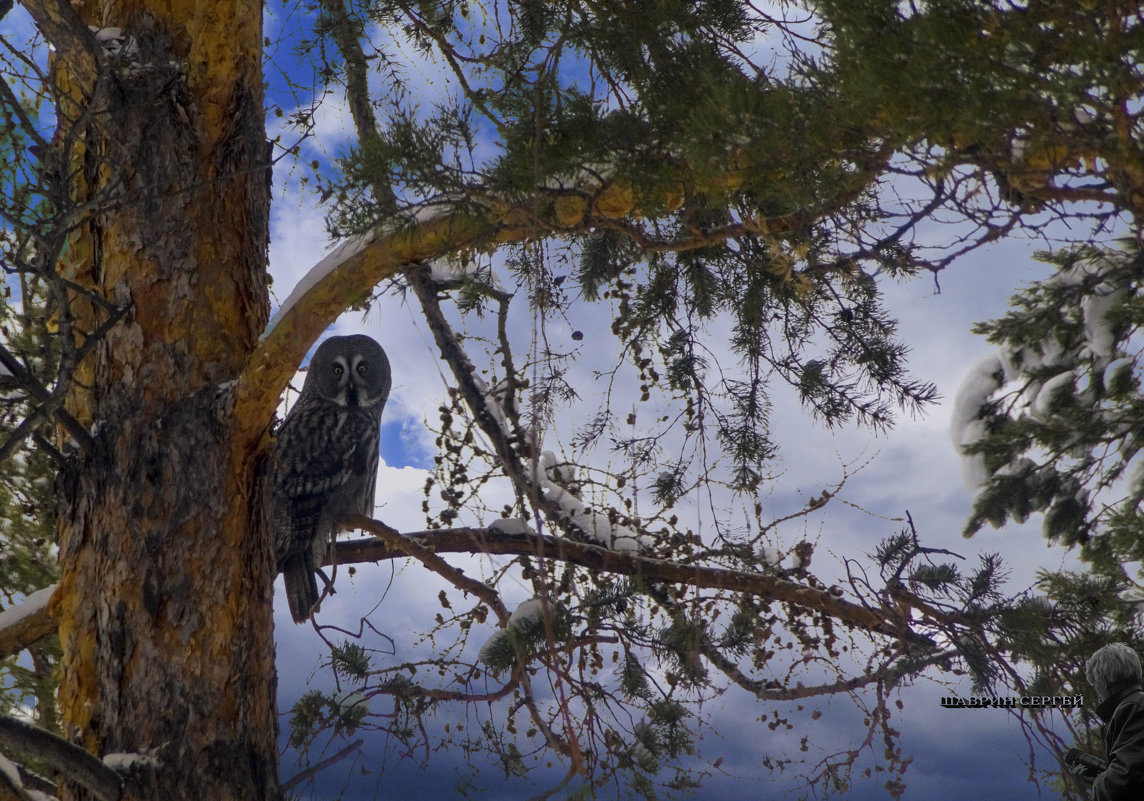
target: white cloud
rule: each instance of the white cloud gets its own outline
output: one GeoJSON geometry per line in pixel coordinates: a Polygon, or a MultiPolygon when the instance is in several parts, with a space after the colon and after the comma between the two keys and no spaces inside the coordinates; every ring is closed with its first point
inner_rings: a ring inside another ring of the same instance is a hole
{"type": "MultiPolygon", "coordinates": [[[[814,571],[828,582],[841,577],[840,558],[865,559],[881,538],[905,526],[898,518],[910,511],[925,545],[950,549],[967,556],[962,569],[973,569],[978,551],[999,551],[1013,571],[1011,591],[1031,584],[1037,566],[1053,567],[1075,559],[1060,550],[1049,550],[1040,535],[1038,521],[981,533],[968,542],[959,536],[971,501],[960,480],[960,459],[949,439],[954,394],[964,375],[992,347],[968,331],[973,322],[1001,314],[1018,283],[1043,276],[1050,268],[1034,264],[1029,243],[1008,242],[973,253],[940,275],[941,294],[925,278],[885,287],[887,303],[900,322],[899,335],[911,345],[912,374],[935,383],[945,398],[917,420],[903,415],[894,429],[882,437],[853,426],[830,431],[812,423],[792,392],[776,385],[773,426],[782,447],[780,473],[763,500],[772,518],[789,513],[838,480],[842,463],[870,462],[852,478],[841,496],[866,511],[833,503],[817,516],[786,530],[774,545],[784,550],[803,537],[817,541],[814,571]]],[[[614,314],[609,302],[573,305],[567,322],[550,326],[548,343],[554,350],[575,353],[566,378],[581,396],[562,410],[553,430],[544,432],[543,447],[580,462],[616,463],[606,443],[588,454],[571,452],[574,429],[607,402],[621,417],[636,409],[636,433],[656,419],[649,406],[639,404],[639,384],[627,373],[612,382],[593,371],[610,368],[619,350],[609,328],[614,314]],[[585,334],[582,340],[571,339],[573,329],[585,334]]],[[[339,333],[364,332],[376,337],[387,350],[393,367],[394,387],[383,421],[398,421],[419,454],[436,455],[436,446],[423,421],[436,422],[436,410],[453,382],[418,311],[394,296],[384,296],[368,314],[347,313],[333,326],[339,333]]],[[[448,585],[416,563],[397,560],[380,566],[359,565],[353,578],[340,571],[337,595],[325,603],[321,618],[351,623],[366,613],[396,643],[395,663],[426,647],[419,638],[440,607],[437,594],[448,585]]],[[[270,261],[281,299],[328,247],[322,215],[311,202],[277,190],[270,261]]],[[[932,776],[935,732],[970,733],[1003,712],[959,714],[937,707],[934,689],[921,684],[900,690],[906,705],[904,730],[928,749],[931,759],[914,770],[932,776]]],[[[377,517],[402,531],[421,530],[424,469],[383,467],[379,482],[377,517]]],[[[279,648],[292,659],[280,662],[284,693],[299,685],[299,673],[313,669],[324,648],[310,628],[291,625],[280,603],[279,648]]],[[[403,76],[425,109],[453,90],[436,65],[409,53],[403,76]]],[[[712,506],[725,516],[719,523],[744,526],[742,504],[721,499],[717,504],[682,501],[677,511],[686,526],[710,536],[712,506]]],[[[763,707],[733,691],[716,715],[716,728],[726,732],[758,729],[763,707]]],[[[324,153],[346,141],[350,127],[344,103],[326,102],[319,113],[317,148],[324,153]]],[[[816,722],[810,729],[822,744],[844,744],[852,732],[852,712],[824,699],[820,705],[842,711],[816,722]]],[[[513,302],[510,323],[518,365],[533,345],[533,316],[523,291],[513,302]]],[[[1028,746],[1015,731],[988,757],[991,766],[1002,761],[1020,773],[1019,756],[1028,746]]],[[[448,556],[471,576],[490,577],[496,563],[491,558],[448,556]]],[[[729,330],[724,320],[710,325],[710,343],[727,367],[735,362],[725,351],[729,330]]],[[[474,627],[467,652],[472,656],[493,630],[492,618],[484,627],[474,627]]],[[[460,326],[473,335],[491,336],[491,320],[466,319],[460,326]]],[[[530,587],[509,587],[505,600],[510,606],[532,595],[530,587]]],[[[921,234],[927,245],[944,241],[949,231],[936,225],[921,234]]],[[[492,509],[512,496],[501,484],[486,501],[492,509]]],[[[743,762],[743,771],[758,772],[757,752],[752,749],[743,762]]],[[[781,737],[765,737],[763,748],[779,752],[781,737]]],[[[649,512],[650,494],[642,492],[638,502],[649,512]]]]}

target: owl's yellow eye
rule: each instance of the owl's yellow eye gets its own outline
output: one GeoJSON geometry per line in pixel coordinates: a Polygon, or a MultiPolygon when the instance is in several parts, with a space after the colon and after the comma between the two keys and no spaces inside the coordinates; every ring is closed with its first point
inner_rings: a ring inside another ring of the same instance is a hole
{"type": "Polygon", "coordinates": [[[368,365],[363,362],[358,364],[356,369],[359,375],[363,375],[368,371],[368,365]]]}
{"type": "Polygon", "coordinates": [[[343,373],[344,369],[341,365],[333,365],[333,373],[338,376],[339,376],[343,373]]]}

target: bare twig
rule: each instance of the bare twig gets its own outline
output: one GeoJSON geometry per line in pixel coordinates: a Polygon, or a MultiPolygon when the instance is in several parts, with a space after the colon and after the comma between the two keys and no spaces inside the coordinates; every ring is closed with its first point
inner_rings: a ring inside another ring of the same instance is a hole
{"type": "MultiPolygon", "coordinates": [[[[94,443],[88,430],[62,407],[64,392],[49,391],[38,382],[24,367],[17,358],[0,344],[0,364],[12,375],[17,386],[25,391],[41,405],[26,420],[29,434],[41,417],[52,416],[59,422],[77,444],[87,452],[93,448],[94,443]]],[[[10,439],[0,451],[0,462],[4,461],[22,440],[23,436],[17,436],[18,431],[13,433],[10,439]]]]}
{"type": "Polygon", "coordinates": [[[363,739],[357,739],[346,746],[330,757],[306,768],[281,784],[279,788],[280,793],[284,794],[296,786],[314,776],[318,773],[344,759],[363,745],[363,739]]]}
{"type": "MultiPolygon", "coordinates": [[[[433,549],[418,541],[403,535],[399,532],[384,524],[360,515],[350,517],[343,521],[345,526],[365,530],[372,534],[389,549],[418,560],[430,570],[440,575],[456,587],[477,597],[492,609],[502,624],[508,620],[509,614],[495,589],[482,582],[465,575],[463,571],[450,565],[435,553],[433,549]]],[[[341,554],[338,549],[334,554],[341,554]]]]}

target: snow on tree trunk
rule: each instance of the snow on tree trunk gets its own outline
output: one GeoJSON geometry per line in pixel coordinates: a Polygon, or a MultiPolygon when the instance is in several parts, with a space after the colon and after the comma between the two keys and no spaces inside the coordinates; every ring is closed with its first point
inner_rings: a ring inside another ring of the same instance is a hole
{"type": "MultiPolygon", "coordinates": [[[[57,143],[76,142],[67,154],[77,201],[96,200],[97,211],[74,236],[60,266],[66,277],[127,312],[77,371],[84,388],[73,389],[67,407],[94,432],[94,449],[80,453],[66,483],[60,518],[60,583],[56,598],[63,654],[60,696],[65,735],[97,755],[147,752],[158,769],[124,798],[175,799],[270,799],[276,795],[276,723],[272,604],[273,567],[257,461],[265,426],[238,425],[229,413],[227,383],[238,376],[267,321],[266,260],[269,194],[262,96],[260,2],[241,0],[208,4],[122,0],[100,4],[99,17],[82,20],[94,29],[118,28],[115,38],[95,36],[105,55],[102,79],[94,88],[56,72],[75,104],[63,103],[57,143]]],[[[76,297],[72,305],[77,330],[93,332],[108,315],[101,305],[76,297]]],[[[86,797],[76,787],[64,787],[64,798],[86,797]]]]}

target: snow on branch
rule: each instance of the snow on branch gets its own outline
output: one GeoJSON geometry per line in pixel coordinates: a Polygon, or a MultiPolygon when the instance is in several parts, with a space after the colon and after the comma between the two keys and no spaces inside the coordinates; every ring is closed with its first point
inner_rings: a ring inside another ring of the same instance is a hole
{"type": "Polygon", "coordinates": [[[1123,473],[1125,482],[1125,488],[1131,497],[1137,497],[1144,496],[1144,449],[1136,451],[1131,457],[1126,465],[1123,473]]]}
{"type": "Polygon", "coordinates": [[[55,631],[58,623],[48,605],[57,585],[53,584],[30,594],[20,603],[0,612],[0,658],[14,654],[55,631]]]}
{"type": "Polygon", "coordinates": [[[594,543],[622,552],[632,552],[651,547],[652,543],[646,535],[639,534],[612,520],[610,516],[595,509],[582,501],[568,489],[553,479],[561,476],[554,452],[544,451],[540,458],[533,478],[539,488],[544,491],[546,498],[555,504],[564,520],[579,529],[594,543]]]}
{"type": "Polygon", "coordinates": [[[310,270],[271,320],[236,385],[234,418],[242,424],[261,426],[271,417],[280,395],[310,346],[344,310],[368,297],[379,282],[398,273],[405,266],[435,260],[471,245],[488,227],[488,222],[481,216],[435,206],[416,215],[411,224],[395,226],[384,224],[365,234],[342,243],[310,270]]]}
{"type": "Polygon", "coordinates": [[[46,731],[20,720],[0,715],[0,746],[7,751],[13,751],[29,759],[38,760],[53,770],[85,788],[101,801],[119,801],[123,792],[123,783],[119,774],[111,767],[82,748],[46,731]]]}
{"type": "Polygon", "coordinates": [[[978,360],[971,368],[959,387],[955,399],[950,425],[951,438],[955,447],[962,457],[962,470],[964,483],[971,492],[983,486],[988,477],[984,457],[980,454],[967,453],[967,449],[985,436],[986,423],[982,413],[991,396],[1002,386],[1004,372],[1000,355],[994,352],[978,360]]]}
{"type": "MultiPolygon", "coordinates": [[[[420,229],[432,228],[435,224],[450,223],[456,210],[453,206],[437,203],[420,206],[406,214],[404,219],[396,224],[389,222],[383,223],[362,234],[347,238],[333,248],[303,276],[271,319],[261,337],[263,341],[272,334],[282,320],[289,318],[299,304],[328,281],[334,280],[341,274],[348,278],[371,249],[383,250],[388,246],[398,243],[401,233],[414,234],[420,229]]],[[[379,282],[396,270],[374,276],[362,294],[367,294],[379,282]]],[[[441,255],[450,257],[460,246],[447,243],[441,255]]],[[[396,265],[427,260],[410,255],[396,265]]],[[[379,263],[384,265],[384,256],[378,253],[379,263]]]]}
{"type": "Polygon", "coordinates": [[[0,789],[6,792],[0,792],[0,798],[9,799],[14,797],[18,801],[47,801],[54,797],[26,786],[20,767],[0,753],[0,789]]]}
{"type": "Polygon", "coordinates": [[[495,631],[479,650],[478,660],[485,664],[497,664],[503,661],[498,654],[511,646],[511,640],[514,634],[521,634],[537,627],[543,621],[544,605],[540,598],[534,597],[521,603],[513,612],[505,623],[504,627],[495,631]]]}
{"type": "Polygon", "coordinates": [[[1106,363],[1114,358],[1117,338],[1110,324],[1111,314],[1122,305],[1127,295],[1123,287],[1114,287],[1107,282],[1103,282],[1081,300],[1081,306],[1087,347],[1095,358],[1106,363]]]}
{"type": "MultiPolygon", "coordinates": [[[[1101,415],[1109,388],[1135,367],[1136,359],[1123,351],[1121,340],[1131,333],[1126,330],[1124,309],[1133,281],[1133,263],[1123,253],[1092,248],[1067,256],[1058,272],[1012,300],[1012,310],[1006,318],[988,323],[987,333],[1000,347],[973,364],[956,394],[951,421],[951,439],[962,456],[963,477],[968,490],[981,491],[990,477],[982,453],[968,453],[1000,425],[1022,419],[1036,427],[1069,425],[1060,416],[1062,409],[1074,409],[1078,403],[1091,407],[1093,415],[1101,415]],[[1003,386],[1012,391],[1003,405],[999,392],[1003,386]]],[[[993,469],[994,476],[1018,476],[1028,472],[1030,459],[1011,457],[1010,463],[993,469]]],[[[1139,479],[1134,477],[1130,485],[1139,487],[1139,479]]]]}
{"type": "Polygon", "coordinates": [[[378,232],[371,231],[344,240],[327,253],[322,259],[305,273],[280,307],[270,320],[260,339],[265,340],[276,328],[281,320],[289,315],[293,308],[317,286],[336,272],[342,265],[359,256],[367,248],[378,240],[378,232]]]}

